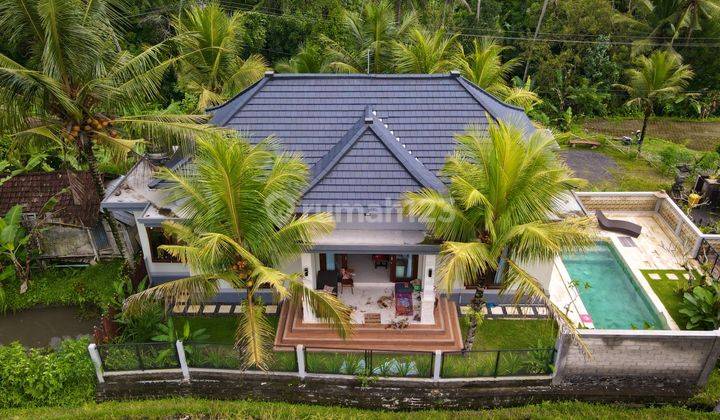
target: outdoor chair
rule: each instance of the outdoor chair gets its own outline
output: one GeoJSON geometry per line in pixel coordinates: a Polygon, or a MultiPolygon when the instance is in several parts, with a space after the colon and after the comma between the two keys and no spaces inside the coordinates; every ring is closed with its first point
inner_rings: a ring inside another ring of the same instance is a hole
{"type": "Polygon", "coordinates": [[[626,221],[614,219],[608,219],[601,210],[596,210],[596,216],[599,225],[602,229],[625,234],[634,238],[637,238],[641,234],[642,226],[626,221]]]}

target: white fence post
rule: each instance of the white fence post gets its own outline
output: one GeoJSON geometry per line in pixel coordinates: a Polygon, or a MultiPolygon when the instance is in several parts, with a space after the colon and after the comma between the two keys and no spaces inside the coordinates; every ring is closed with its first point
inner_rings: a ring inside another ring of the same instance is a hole
{"type": "Polygon", "coordinates": [[[175,344],[176,346],[178,358],[182,372],[184,381],[190,381],[190,374],[182,341],[177,340],[175,344]]]}
{"type": "Polygon", "coordinates": [[[439,381],[441,377],[442,359],[442,351],[436,349],[434,359],[433,380],[435,381],[439,381]]]}
{"type": "Polygon", "coordinates": [[[305,358],[304,346],[301,343],[296,346],[296,356],[297,362],[298,372],[300,379],[304,379],[306,377],[305,358]]]}
{"type": "Polygon", "coordinates": [[[95,343],[90,343],[88,346],[88,350],[95,369],[96,375],[99,383],[105,383],[104,379],[101,359],[95,343]]]}

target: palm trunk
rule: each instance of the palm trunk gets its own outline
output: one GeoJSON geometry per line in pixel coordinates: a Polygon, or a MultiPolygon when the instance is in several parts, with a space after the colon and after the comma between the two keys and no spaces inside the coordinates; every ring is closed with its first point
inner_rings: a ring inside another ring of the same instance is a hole
{"type": "Polygon", "coordinates": [[[479,23],[480,18],[481,6],[482,0],[477,0],[476,9],[476,15],[475,17],[476,23],[479,23]]]}
{"type": "Polygon", "coordinates": [[[638,142],[638,156],[641,156],[640,155],[646,132],[647,125],[650,115],[651,111],[647,110],[646,110],[644,115],[642,128],[638,142]]]}
{"type": "MultiPolygon", "coordinates": [[[[549,1],[550,0],[544,0],[544,1],[539,18],[533,38],[533,45],[539,34],[544,17],[549,1]]],[[[526,58],[526,63],[523,76],[523,82],[527,82],[529,67],[531,55],[529,54],[527,60],[526,58]]],[[[530,51],[531,53],[533,50],[532,45],[530,51]]]]}
{"type": "Polygon", "coordinates": [[[484,285],[478,285],[474,296],[470,304],[472,312],[469,322],[469,325],[463,351],[467,352],[472,350],[474,345],[478,324],[479,324],[477,315],[481,312],[486,302],[484,298],[484,285]]]}
{"type": "MultiPolygon", "coordinates": [[[[82,138],[81,140],[84,147],[84,154],[87,160],[93,182],[100,199],[101,201],[104,197],[106,191],[98,168],[97,161],[92,148],[92,142],[88,139],[82,138]]],[[[122,240],[118,229],[117,222],[108,209],[103,209],[103,215],[111,230],[118,251],[122,258],[129,261],[128,257],[126,254],[122,240]]],[[[84,134],[79,134],[84,138],[84,134]]]]}

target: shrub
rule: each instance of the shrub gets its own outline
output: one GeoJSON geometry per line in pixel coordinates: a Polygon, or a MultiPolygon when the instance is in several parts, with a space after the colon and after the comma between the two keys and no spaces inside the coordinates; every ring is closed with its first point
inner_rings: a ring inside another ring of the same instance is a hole
{"type": "Polygon", "coordinates": [[[679,312],[687,317],[686,329],[691,330],[714,330],[720,327],[720,285],[714,283],[709,285],[699,285],[694,287],[691,292],[684,292],[683,299],[679,312]]]}
{"type": "Polygon", "coordinates": [[[36,269],[26,293],[19,294],[20,285],[19,281],[9,283],[5,288],[7,309],[14,311],[32,307],[38,305],[53,305],[104,306],[111,301],[115,292],[113,282],[121,276],[122,266],[122,260],[103,262],[84,268],[52,268],[42,271],[36,269]]]}
{"type": "Polygon", "coordinates": [[[18,343],[0,347],[0,408],[51,406],[70,406],[79,404],[93,400],[95,382],[94,369],[87,350],[89,341],[85,339],[63,341],[56,350],[40,349],[27,349],[18,343]]]}

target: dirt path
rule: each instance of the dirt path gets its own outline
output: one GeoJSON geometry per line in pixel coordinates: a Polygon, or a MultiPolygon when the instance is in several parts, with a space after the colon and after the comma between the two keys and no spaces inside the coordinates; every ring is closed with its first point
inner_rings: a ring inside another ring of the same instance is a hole
{"type": "Polygon", "coordinates": [[[565,160],[568,166],[575,172],[575,176],[582,178],[587,179],[590,184],[595,184],[612,179],[612,170],[616,170],[618,166],[614,159],[596,151],[588,150],[564,150],[559,153],[565,160]]]}

